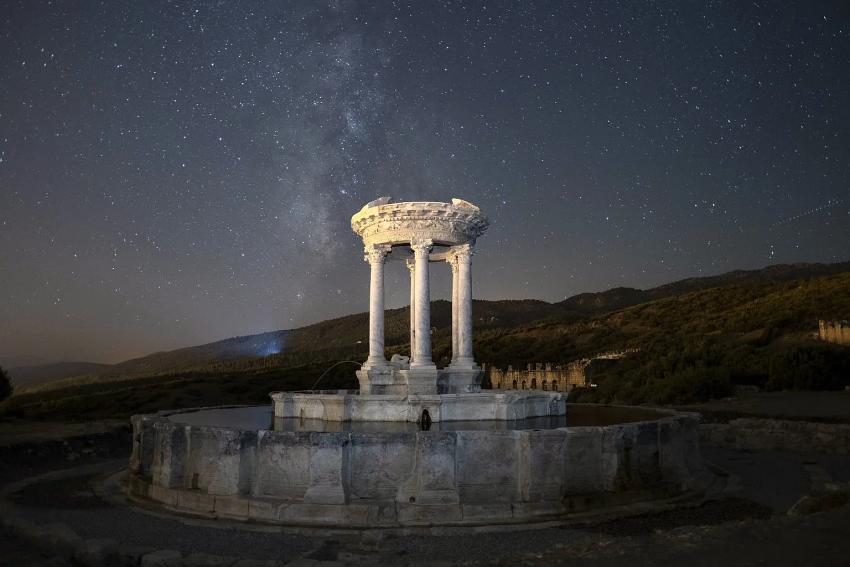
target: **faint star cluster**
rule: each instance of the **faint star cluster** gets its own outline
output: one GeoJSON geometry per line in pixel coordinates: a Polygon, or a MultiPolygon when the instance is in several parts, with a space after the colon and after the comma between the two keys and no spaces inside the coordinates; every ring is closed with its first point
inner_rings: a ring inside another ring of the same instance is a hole
{"type": "MultiPolygon", "coordinates": [[[[474,265],[476,297],[561,299],[572,294],[623,285],[645,287],[681,278],[784,262],[847,260],[850,256],[850,35],[846,6],[840,2],[644,2],[558,3],[293,1],[289,2],[90,2],[9,0],[0,7],[0,355],[39,354],[49,359],[110,361],[231,336],[296,326],[367,309],[368,271],[348,219],[368,201],[385,194],[400,200],[468,199],[491,217],[491,230],[480,240],[474,265]]],[[[394,265],[387,270],[389,307],[408,303],[407,270],[394,265]]],[[[434,295],[449,296],[449,275],[435,269],[434,295]]]]}

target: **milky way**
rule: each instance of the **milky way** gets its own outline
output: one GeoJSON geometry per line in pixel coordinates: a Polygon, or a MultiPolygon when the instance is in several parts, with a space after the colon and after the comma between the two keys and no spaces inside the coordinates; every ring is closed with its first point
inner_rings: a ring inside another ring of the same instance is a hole
{"type": "MultiPolygon", "coordinates": [[[[458,196],[478,204],[492,220],[474,258],[475,297],[560,299],[576,293],[623,285],[645,287],[680,278],[786,262],[850,259],[850,46],[846,3],[642,2],[561,3],[349,2],[42,2],[25,0],[0,5],[0,360],[16,355],[107,361],[237,335],[290,327],[367,309],[368,270],[348,220],[364,203],[384,194],[399,200],[447,200],[458,196]]],[[[407,270],[388,268],[388,306],[407,303],[407,270]]],[[[448,275],[435,269],[435,297],[449,294],[448,275]]]]}

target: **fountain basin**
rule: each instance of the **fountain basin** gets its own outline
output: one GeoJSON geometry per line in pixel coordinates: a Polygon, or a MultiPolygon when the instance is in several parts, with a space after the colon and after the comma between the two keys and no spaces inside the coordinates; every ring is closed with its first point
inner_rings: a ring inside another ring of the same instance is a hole
{"type": "Polygon", "coordinates": [[[270,394],[273,402],[275,416],[281,418],[318,419],[329,421],[414,422],[420,422],[425,411],[432,422],[467,420],[520,420],[536,417],[565,415],[566,395],[562,393],[527,390],[485,391],[472,393],[430,394],[380,394],[360,395],[356,391],[330,390],[326,391],[290,392],[274,392],[270,394]]]}
{"type": "Polygon", "coordinates": [[[466,429],[462,422],[438,422],[432,430],[419,431],[414,424],[336,422],[331,430],[311,430],[309,420],[272,419],[271,407],[265,407],[269,422],[203,420],[203,411],[223,411],[215,408],[188,413],[184,410],[132,417],[133,444],[128,483],[130,497],[158,504],[172,510],[199,515],[286,525],[359,528],[518,523],[561,518],[578,511],[680,494],[699,489],[706,477],[698,446],[696,413],[570,404],[569,408],[589,408],[600,414],[628,411],[629,419],[591,420],[602,425],[573,425],[566,416],[551,416],[538,421],[483,421],[466,429]]]}

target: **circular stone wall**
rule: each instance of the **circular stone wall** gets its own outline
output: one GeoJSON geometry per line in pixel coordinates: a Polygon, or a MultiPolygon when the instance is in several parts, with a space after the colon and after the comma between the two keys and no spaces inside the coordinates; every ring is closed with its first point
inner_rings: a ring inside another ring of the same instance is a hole
{"type": "Polygon", "coordinates": [[[556,519],[569,513],[645,499],[673,496],[700,488],[706,476],[698,446],[698,415],[659,410],[658,420],[603,426],[566,427],[554,429],[486,431],[430,431],[387,433],[239,430],[174,423],[168,416],[178,412],[133,416],[133,447],[129,470],[129,495],[136,499],[156,502],[172,510],[208,516],[291,525],[357,528],[492,524],[556,519]]]}

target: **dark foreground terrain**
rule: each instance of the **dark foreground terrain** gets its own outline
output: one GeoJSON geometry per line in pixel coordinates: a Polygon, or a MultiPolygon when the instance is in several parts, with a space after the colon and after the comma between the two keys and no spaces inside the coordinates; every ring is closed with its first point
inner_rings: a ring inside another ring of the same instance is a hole
{"type": "MultiPolygon", "coordinates": [[[[265,528],[251,530],[234,523],[182,519],[133,508],[104,492],[103,480],[125,466],[130,444],[130,430],[120,422],[101,422],[86,424],[28,424],[9,422],[0,426],[0,482],[5,493],[4,523],[13,512],[19,527],[0,531],[0,565],[142,564],[147,565],[300,565],[305,566],[374,565],[846,565],[850,552],[850,507],[846,504],[850,478],[850,456],[844,447],[821,453],[780,450],[747,451],[721,446],[703,446],[704,458],[726,474],[724,489],[694,506],[617,519],[529,529],[512,528],[496,532],[446,530],[441,534],[390,536],[377,533],[302,534],[265,528]],[[61,547],[33,543],[20,521],[29,520],[35,527],[62,523],[84,540],[89,555],[72,557],[61,547]]],[[[837,413],[850,415],[850,396],[840,395],[818,405],[808,394],[787,394],[780,402],[773,396],[716,402],[705,410],[737,408],[734,417],[768,414],[781,407],[783,417],[834,420],[837,413]]]]}

